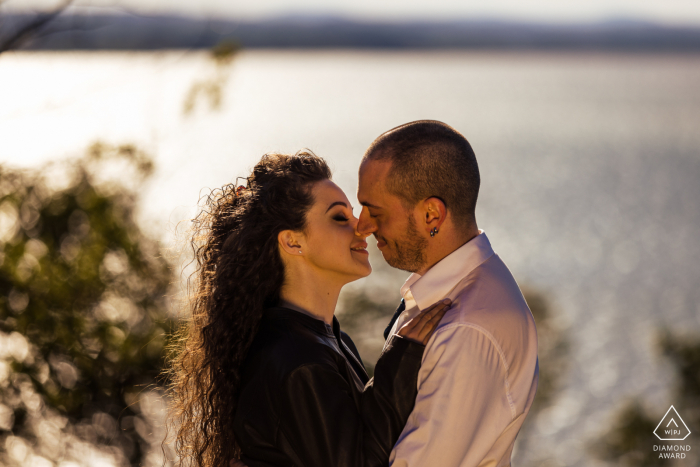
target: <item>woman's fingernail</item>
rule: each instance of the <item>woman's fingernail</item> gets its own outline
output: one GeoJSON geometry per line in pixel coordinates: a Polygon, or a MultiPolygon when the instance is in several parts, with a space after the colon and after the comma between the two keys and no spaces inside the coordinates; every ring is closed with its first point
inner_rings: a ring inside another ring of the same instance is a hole
{"type": "Polygon", "coordinates": [[[447,298],[442,300],[442,303],[448,305],[451,303],[451,300],[447,298]]]}

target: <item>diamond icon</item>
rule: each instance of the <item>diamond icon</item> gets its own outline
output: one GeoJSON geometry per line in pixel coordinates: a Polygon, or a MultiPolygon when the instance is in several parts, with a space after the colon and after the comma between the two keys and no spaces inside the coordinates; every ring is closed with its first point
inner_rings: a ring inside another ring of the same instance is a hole
{"type": "Polygon", "coordinates": [[[672,405],[654,430],[654,434],[661,440],[666,441],[674,441],[683,440],[689,436],[690,431],[676,410],[673,405],[672,405]]]}

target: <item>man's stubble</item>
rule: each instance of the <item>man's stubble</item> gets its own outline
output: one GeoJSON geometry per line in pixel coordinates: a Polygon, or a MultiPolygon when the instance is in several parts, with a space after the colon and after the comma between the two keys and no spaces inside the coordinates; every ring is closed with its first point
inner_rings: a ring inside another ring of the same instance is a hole
{"type": "Polygon", "coordinates": [[[409,215],[405,234],[397,240],[392,240],[391,242],[395,256],[385,259],[389,265],[395,268],[409,272],[416,272],[422,269],[427,260],[426,256],[427,239],[421,237],[417,228],[415,225],[415,221],[411,215],[409,215]]]}

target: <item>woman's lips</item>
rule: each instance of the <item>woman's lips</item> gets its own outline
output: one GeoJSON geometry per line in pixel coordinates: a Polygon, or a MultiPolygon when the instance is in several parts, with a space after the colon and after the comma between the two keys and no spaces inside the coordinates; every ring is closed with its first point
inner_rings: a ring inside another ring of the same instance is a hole
{"type": "Polygon", "coordinates": [[[368,246],[366,242],[363,242],[353,247],[351,247],[351,251],[363,254],[368,254],[367,249],[366,251],[367,246],[368,246]]]}

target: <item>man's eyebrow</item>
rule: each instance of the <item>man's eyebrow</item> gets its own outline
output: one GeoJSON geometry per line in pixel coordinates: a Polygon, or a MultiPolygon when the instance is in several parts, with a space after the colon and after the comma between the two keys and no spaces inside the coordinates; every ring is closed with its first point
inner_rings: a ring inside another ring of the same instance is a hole
{"type": "Polygon", "coordinates": [[[328,208],[326,212],[326,213],[335,206],[337,205],[341,205],[347,208],[348,208],[348,206],[345,202],[339,201],[335,201],[337,202],[332,203],[328,208]]]}

